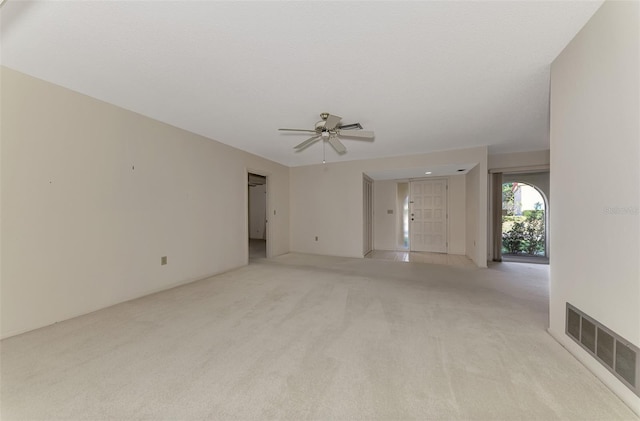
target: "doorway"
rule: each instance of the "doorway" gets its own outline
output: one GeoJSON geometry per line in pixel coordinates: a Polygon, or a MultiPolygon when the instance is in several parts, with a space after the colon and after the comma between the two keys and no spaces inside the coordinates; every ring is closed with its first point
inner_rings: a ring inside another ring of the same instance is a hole
{"type": "Polygon", "coordinates": [[[410,180],[410,199],[409,203],[410,249],[412,251],[447,253],[447,179],[431,179],[427,180],[410,180]]]}
{"type": "Polygon", "coordinates": [[[501,243],[500,250],[503,261],[515,261],[548,263],[548,206],[544,193],[534,185],[516,181],[502,182],[501,188],[502,200],[500,225],[501,233],[501,243]]]}
{"type": "Polygon", "coordinates": [[[267,236],[268,232],[267,225],[267,177],[252,173],[248,173],[248,233],[249,261],[257,259],[262,259],[267,257],[267,236]]]}

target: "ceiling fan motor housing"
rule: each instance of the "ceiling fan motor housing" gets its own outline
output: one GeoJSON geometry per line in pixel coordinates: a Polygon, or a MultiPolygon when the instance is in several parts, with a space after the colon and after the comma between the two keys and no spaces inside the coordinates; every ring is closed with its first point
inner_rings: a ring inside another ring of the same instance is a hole
{"type": "Polygon", "coordinates": [[[323,121],[320,121],[315,124],[315,128],[316,132],[321,133],[328,130],[325,129],[326,120],[321,120],[323,121]]]}

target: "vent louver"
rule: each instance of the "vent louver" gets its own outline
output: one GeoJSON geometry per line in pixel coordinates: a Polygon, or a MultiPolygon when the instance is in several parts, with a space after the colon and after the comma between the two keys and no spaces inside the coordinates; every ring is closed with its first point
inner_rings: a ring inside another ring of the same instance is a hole
{"type": "Polygon", "coordinates": [[[565,333],[595,358],[638,396],[640,396],[640,349],[596,320],[588,316],[571,304],[566,303],[566,322],[565,333]]]}

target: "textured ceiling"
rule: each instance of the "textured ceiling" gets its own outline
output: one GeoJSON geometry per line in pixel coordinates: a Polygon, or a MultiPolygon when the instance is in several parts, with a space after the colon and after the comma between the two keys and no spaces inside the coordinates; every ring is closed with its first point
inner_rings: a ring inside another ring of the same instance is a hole
{"type": "Polygon", "coordinates": [[[277,131],[278,127],[312,128],[322,111],[342,116],[345,123],[358,122],[376,133],[375,141],[344,139],[348,152],[340,157],[327,145],[327,161],[352,160],[488,145],[493,153],[548,149],[549,65],[603,2],[599,1],[418,2],[275,2],[111,1],[21,2],[10,0],[1,8],[2,64],[17,70],[290,166],[321,162],[322,142],[296,154],[291,147],[305,139],[305,134],[285,134],[277,131]]]}

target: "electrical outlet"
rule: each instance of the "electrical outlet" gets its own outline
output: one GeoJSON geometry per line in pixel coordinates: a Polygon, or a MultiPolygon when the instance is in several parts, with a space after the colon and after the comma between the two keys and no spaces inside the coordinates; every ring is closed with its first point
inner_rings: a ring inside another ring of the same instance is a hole
{"type": "Polygon", "coordinates": [[[318,236],[315,236],[315,241],[318,241],[318,236]]]}
{"type": "Polygon", "coordinates": [[[166,265],[167,263],[167,256],[162,256],[161,259],[161,265],[166,265]]]}

